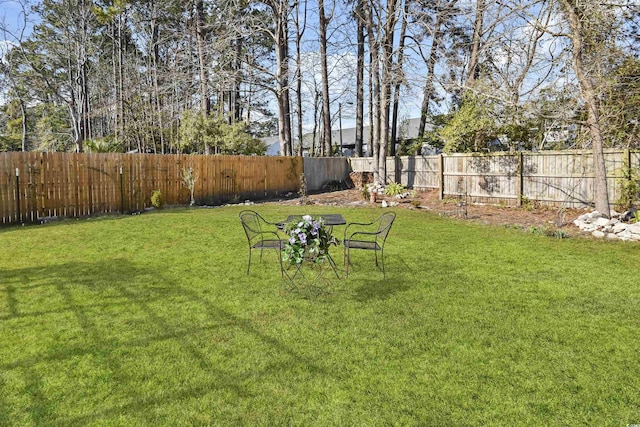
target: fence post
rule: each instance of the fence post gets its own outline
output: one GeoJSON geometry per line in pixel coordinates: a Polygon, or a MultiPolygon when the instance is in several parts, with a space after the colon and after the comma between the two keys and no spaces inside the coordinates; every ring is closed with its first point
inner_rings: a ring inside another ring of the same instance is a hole
{"type": "Polygon", "coordinates": [[[444,199],[444,192],[445,188],[444,183],[444,154],[441,153],[439,156],[439,171],[440,177],[439,182],[439,199],[442,200],[444,199]]]}
{"type": "Polygon", "coordinates": [[[518,170],[517,201],[517,206],[521,208],[523,204],[524,182],[524,168],[523,153],[520,151],[518,154],[518,164],[517,168],[518,170]]]}
{"type": "Polygon", "coordinates": [[[121,203],[121,209],[120,213],[123,214],[124,214],[124,203],[123,184],[123,170],[122,165],[120,165],[119,170],[120,189],[121,203]]]}
{"type": "Polygon", "coordinates": [[[20,189],[19,174],[20,170],[16,166],[15,171],[16,194],[17,210],[16,209],[17,214],[16,221],[22,222],[21,213],[21,206],[20,189]]]}

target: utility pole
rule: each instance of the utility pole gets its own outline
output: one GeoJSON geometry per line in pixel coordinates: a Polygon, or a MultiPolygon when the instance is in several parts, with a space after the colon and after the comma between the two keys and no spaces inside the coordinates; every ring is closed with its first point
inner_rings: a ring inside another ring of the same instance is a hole
{"type": "Polygon", "coordinates": [[[339,118],[339,128],[340,148],[340,155],[342,158],[343,154],[343,139],[342,126],[341,113],[342,107],[342,103],[339,103],[339,108],[338,112],[339,118]]]}

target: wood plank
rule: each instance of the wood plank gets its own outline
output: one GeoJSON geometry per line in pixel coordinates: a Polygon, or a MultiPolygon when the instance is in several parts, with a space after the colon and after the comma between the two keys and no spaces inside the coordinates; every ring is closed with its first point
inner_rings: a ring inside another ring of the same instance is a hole
{"type": "MultiPolygon", "coordinates": [[[[159,188],[168,204],[186,204],[190,201],[188,191],[182,184],[182,169],[191,165],[198,176],[195,197],[202,204],[229,200],[235,196],[251,198],[298,191],[303,162],[301,157],[206,156],[202,155],[104,154],[41,153],[0,153],[0,224],[9,224],[18,220],[33,221],[48,216],[81,216],[122,210],[123,201],[125,210],[141,210],[149,205],[152,191],[159,188]],[[15,186],[15,166],[20,168],[20,219],[18,215],[17,196],[15,186]],[[120,165],[123,169],[123,198],[120,193],[120,165]]],[[[439,188],[441,172],[444,194],[455,194],[459,182],[464,182],[472,195],[488,200],[506,200],[517,197],[513,155],[506,153],[478,156],[464,153],[447,156],[402,156],[398,162],[401,170],[401,182],[420,188],[439,188]]],[[[578,205],[593,200],[593,164],[591,151],[580,150],[569,152],[524,153],[523,194],[530,199],[546,200],[562,205],[578,205]]],[[[605,154],[611,203],[618,197],[617,182],[623,163],[624,150],[607,150],[605,154]]],[[[317,170],[330,176],[335,170],[335,159],[313,159],[320,162],[317,170]]],[[[370,170],[372,158],[348,159],[353,170],[370,170]]],[[[629,154],[635,167],[640,167],[640,150],[631,150],[629,154]]],[[[389,174],[393,175],[394,159],[387,159],[389,174]]]]}
{"type": "Polygon", "coordinates": [[[8,153],[3,153],[0,157],[0,223],[4,224],[8,224],[11,210],[9,204],[9,199],[8,195],[9,191],[8,176],[8,165],[9,157],[8,153]]]}

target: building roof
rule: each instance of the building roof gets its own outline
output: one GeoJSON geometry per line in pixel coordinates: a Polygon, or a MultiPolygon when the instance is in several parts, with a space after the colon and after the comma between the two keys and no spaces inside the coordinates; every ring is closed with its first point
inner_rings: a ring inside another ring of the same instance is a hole
{"type": "MultiPolygon", "coordinates": [[[[342,128],[342,133],[340,129],[333,129],[331,133],[332,143],[338,147],[340,144],[340,134],[342,134],[342,145],[344,149],[353,149],[355,146],[355,136],[356,130],[354,126],[350,128],[342,128]]],[[[413,118],[399,121],[397,139],[412,139],[418,137],[418,130],[420,118],[413,118]]],[[[262,140],[268,146],[267,155],[278,155],[280,147],[278,136],[263,137],[262,140]]],[[[313,133],[307,133],[303,135],[303,143],[306,151],[311,150],[313,138],[313,133]]],[[[363,131],[363,149],[368,148],[369,136],[369,126],[364,126],[363,131]]],[[[316,143],[319,139],[320,133],[316,133],[316,143]]],[[[427,123],[427,129],[431,129],[430,123],[427,123]]]]}

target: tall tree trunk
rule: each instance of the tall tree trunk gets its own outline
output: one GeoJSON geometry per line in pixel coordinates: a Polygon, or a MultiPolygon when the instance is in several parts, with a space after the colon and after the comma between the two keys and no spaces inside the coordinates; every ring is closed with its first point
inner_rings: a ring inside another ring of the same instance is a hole
{"type": "MultiPolygon", "coordinates": [[[[111,55],[111,61],[112,85],[114,89],[114,105],[116,105],[115,111],[113,115],[113,126],[114,142],[117,144],[121,144],[124,150],[124,147],[119,126],[119,94],[118,71],[117,67],[118,61],[118,44],[116,40],[117,36],[117,21],[114,19],[111,26],[111,36],[112,40],[111,47],[112,50],[111,55]]],[[[119,19],[119,13],[116,19],[119,19]]]]}
{"type": "Polygon", "coordinates": [[[365,31],[363,13],[363,0],[358,0],[356,11],[357,29],[357,68],[356,91],[355,145],[355,153],[356,157],[363,157],[364,104],[364,79],[365,31]]]}
{"type": "Polygon", "coordinates": [[[379,158],[378,163],[380,183],[386,184],[386,160],[389,142],[389,131],[392,77],[393,71],[393,54],[394,36],[397,19],[397,0],[389,0],[387,3],[386,21],[384,27],[384,32],[382,38],[381,52],[382,56],[381,69],[382,90],[381,95],[381,113],[380,122],[381,130],[379,135],[380,141],[379,158]]]}
{"type": "Polygon", "coordinates": [[[573,54],[573,67],[580,86],[580,92],[587,109],[587,126],[591,134],[595,174],[594,189],[595,209],[603,215],[610,216],[610,210],[604,153],[604,143],[600,123],[598,99],[594,82],[585,70],[583,53],[586,47],[584,37],[584,29],[579,9],[568,0],[559,0],[568,19],[571,31],[570,38],[572,42],[573,54]]]}
{"type": "Polygon", "coordinates": [[[312,156],[318,156],[320,151],[316,145],[317,141],[319,144],[318,137],[318,127],[319,127],[322,114],[321,113],[321,109],[320,105],[321,101],[321,93],[316,91],[314,99],[314,108],[313,113],[314,119],[312,135],[312,156]]]}
{"type": "Polygon", "coordinates": [[[328,76],[327,55],[327,35],[326,31],[330,18],[325,17],[324,0],[318,0],[319,16],[319,35],[321,67],[323,119],[322,138],[321,144],[323,156],[332,156],[331,123],[331,117],[328,76]]]}
{"type": "Polygon", "coordinates": [[[383,184],[385,177],[380,175],[381,167],[380,149],[381,121],[381,110],[383,106],[381,102],[380,60],[380,46],[374,34],[373,10],[369,1],[366,6],[366,27],[369,44],[370,60],[370,72],[371,80],[370,84],[371,98],[371,119],[370,124],[371,130],[370,149],[372,153],[373,161],[372,165],[374,182],[383,184]]]}
{"type": "Polygon", "coordinates": [[[81,143],[78,147],[78,152],[83,152],[83,142],[87,139],[91,139],[90,107],[89,80],[86,53],[83,48],[83,60],[81,66],[81,89],[82,97],[81,95],[82,138],[81,143]]]}
{"type": "MultiPolygon", "coordinates": [[[[203,0],[196,0],[195,5],[195,24],[199,74],[200,102],[200,112],[203,118],[207,118],[210,114],[210,99],[208,93],[208,79],[207,62],[205,46],[206,40],[205,17],[203,0]]],[[[210,148],[208,143],[204,142],[204,150],[205,154],[210,154],[210,148]]]]}
{"type": "MultiPolygon", "coordinates": [[[[391,134],[389,155],[395,157],[396,155],[396,148],[398,124],[399,95],[404,74],[403,69],[405,39],[408,21],[409,7],[408,1],[405,1],[404,5],[398,50],[398,54],[396,66],[392,78],[395,81],[393,93],[393,102],[391,126],[391,134]]],[[[398,170],[396,170],[396,183],[398,179],[398,170]]]]}
{"type": "Polygon", "coordinates": [[[296,3],[296,18],[295,22],[296,30],[296,38],[295,42],[296,50],[296,69],[295,73],[296,87],[297,133],[298,145],[298,155],[302,157],[304,148],[303,131],[303,116],[302,93],[302,52],[302,40],[306,27],[306,21],[307,3],[306,0],[304,2],[303,22],[301,25],[300,8],[300,4],[296,3]]]}
{"type": "Polygon", "coordinates": [[[479,77],[480,70],[478,66],[479,62],[480,51],[482,35],[484,23],[485,0],[476,0],[476,6],[474,28],[472,40],[468,67],[466,79],[466,85],[469,86],[479,77]]]}
{"type": "Polygon", "coordinates": [[[282,0],[274,0],[271,4],[274,14],[274,18],[276,27],[274,32],[276,56],[276,95],[278,106],[278,128],[281,154],[285,156],[291,156],[293,153],[292,147],[290,95],[289,85],[288,24],[288,18],[289,6],[288,1],[282,0]]]}
{"type": "Polygon", "coordinates": [[[124,143],[126,140],[126,145],[124,144],[126,151],[131,151],[132,147],[130,139],[126,133],[125,103],[124,99],[124,51],[125,47],[123,41],[122,27],[123,25],[123,18],[122,14],[118,14],[118,65],[117,69],[118,73],[118,114],[120,118],[119,122],[120,130],[120,134],[124,143]]]}
{"type": "Polygon", "coordinates": [[[22,126],[21,145],[21,151],[26,153],[27,149],[27,137],[28,133],[27,120],[27,112],[24,100],[23,101],[22,96],[19,96],[19,102],[21,114],[22,121],[21,128],[22,126]]]}
{"type": "MultiPolygon", "coordinates": [[[[427,74],[423,92],[423,97],[421,109],[421,113],[418,131],[418,136],[423,137],[425,132],[426,124],[426,120],[429,114],[429,105],[435,91],[434,86],[434,82],[435,78],[434,73],[438,57],[438,53],[443,36],[442,27],[444,19],[443,15],[449,11],[444,11],[440,6],[440,0],[436,6],[437,9],[431,45],[427,59],[427,74]]],[[[450,1],[448,9],[454,6],[457,1],[450,1]]]]}
{"type": "Polygon", "coordinates": [[[243,38],[239,35],[235,40],[235,44],[234,85],[233,108],[233,122],[240,122],[242,115],[241,97],[242,65],[242,56],[243,38]]]}
{"type": "MultiPolygon", "coordinates": [[[[162,109],[162,102],[159,88],[160,86],[159,81],[158,70],[160,61],[159,42],[159,27],[156,13],[157,9],[155,1],[152,8],[151,29],[151,38],[153,57],[152,77],[153,79],[153,92],[154,104],[152,107],[156,114],[158,122],[160,143],[161,145],[161,153],[165,155],[164,128],[162,109]]],[[[155,142],[154,144],[154,152],[155,150],[155,142]]]]}

